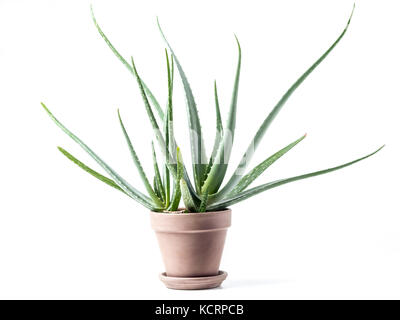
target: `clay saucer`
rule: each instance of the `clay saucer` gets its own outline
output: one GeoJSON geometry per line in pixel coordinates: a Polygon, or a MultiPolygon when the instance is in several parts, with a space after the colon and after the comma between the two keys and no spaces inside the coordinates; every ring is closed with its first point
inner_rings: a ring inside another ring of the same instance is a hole
{"type": "Polygon", "coordinates": [[[225,280],[227,276],[227,272],[223,271],[219,271],[217,275],[213,276],[197,277],[173,277],[167,276],[165,272],[161,273],[159,277],[161,281],[165,284],[167,288],[181,290],[190,290],[209,289],[219,287],[224,280],[225,280]]]}

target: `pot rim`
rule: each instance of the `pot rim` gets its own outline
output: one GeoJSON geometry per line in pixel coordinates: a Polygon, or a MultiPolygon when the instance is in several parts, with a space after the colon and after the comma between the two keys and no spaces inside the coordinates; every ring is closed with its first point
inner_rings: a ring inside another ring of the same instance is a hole
{"type": "Polygon", "coordinates": [[[178,233],[193,233],[217,231],[227,229],[231,224],[231,210],[229,209],[219,211],[200,213],[179,213],[171,214],[160,212],[150,212],[150,219],[152,228],[157,232],[178,233]]]}
{"type": "MultiPolygon", "coordinates": [[[[229,208],[227,208],[225,209],[216,211],[202,212],[193,212],[185,213],[180,211],[180,210],[169,212],[164,212],[150,211],[150,213],[156,215],[175,216],[194,216],[201,215],[206,216],[220,213],[225,212],[229,212],[233,211],[229,208]]],[[[182,208],[182,210],[185,210],[185,208],[182,208]]]]}

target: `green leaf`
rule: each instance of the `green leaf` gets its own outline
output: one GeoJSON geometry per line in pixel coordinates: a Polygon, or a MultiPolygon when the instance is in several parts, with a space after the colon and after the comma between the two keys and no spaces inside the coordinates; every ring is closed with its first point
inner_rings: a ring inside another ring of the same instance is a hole
{"type": "Polygon", "coordinates": [[[42,106],[48,114],[53,121],[70,137],[98,163],[110,176],[119,187],[129,196],[147,208],[152,210],[157,208],[155,204],[153,204],[151,199],[136,189],[127,182],[90,149],[86,144],[71,132],[62,124],[57,120],[46,106],[42,102],[41,104],[42,106]]]}
{"type": "Polygon", "coordinates": [[[170,50],[179,72],[183,85],[186,97],[189,128],[190,132],[191,150],[193,169],[195,184],[197,192],[201,194],[201,188],[207,167],[207,160],[200,122],[198,112],[192,91],[189,83],[180,63],[165,36],[157,19],[158,26],[161,34],[170,50]]]}
{"type": "Polygon", "coordinates": [[[176,168],[172,164],[177,159],[174,159],[174,155],[171,155],[168,149],[166,149],[166,143],[151,108],[146,94],[144,90],[143,84],[135,66],[133,59],[131,57],[132,65],[142,97],[148,116],[158,143],[163,154],[163,155],[169,160],[165,162],[174,178],[176,177],[176,168]]]}
{"type": "MultiPolygon", "coordinates": [[[[132,67],[115,48],[112,44],[108,38],[104,33],[97,22],[96,18],[95,18],[92,6],[91,7],[91,12],[93,21],[99,33],[109,47],[116,56],[134,76],[134,72],[132,67]]],[[[164,115],[163,111],[154,95],[144,82],[142,80],[142,83],[144,90],[152,103],[158,114],[158,115],[162,121],[164,119],[164,115]]]]}
{"type": "Polygon", "coordinates": [[[123,123],[119,110],[117,110],[118,114],[119,122],[125,138],[132,157],[132,159],[136,167],[144,185],[150,197],[154,202],[157,206],[161,207],[164,205],[163,204],[159,197],[156,195],[151,186],[144,171],[140,161],[138,157],[132,144],[128,134],[123,123]]]}
{"type": "Polygon", "coordinates": [[[153,142],[152,143],[152,150],[153,164],[155,175],[155,177],[157,184],[156,184],[158,188],[160,194],[163,201],[165,201],[165,192],[164,187],[162,183],[161,177],[157,160],[153,142]]]}
{"type": "Polygon", "coordinates": [[[213,149],[209,160],[206,172],[206,176],[204,180],[206,180],[207,176],[208,175],[215,160],[218,150],[219,147],[223,137],[223,128],[220,111],[218,95],[216,81],[214,83],[214,96],[215,100],[216,116],[216,132],[215,136],[213,149]]]}
{"type": "Polygon", "coordinates": [[[113,180],[106,177],[94,170],[89,167],[76,158],[71,154],[61,147],[58,147],[58,150],[65,156],[70,160],[77,165],[82,169],[101,181],[118,190],[124,193],[125,193],[113,180]]]}
{"type": "Polygon", "coordinates": [[[334,167],[327,169],[305,174],[283,179],[278,180],[261,185],[227,198],[217,202],[209,206],[208,210],[216,210],[221,209],[239,202],[249,198],[255,195],[270,189],[292,182],[316,176],[324,174],[338,170],[346,167],[356,163],[370,157],[379,151],[385,146],[383,146],[375,151],[365,156],[347,163],[334,167]]]}
{"type": "Polygon", "coordinates": [[[161,121],[163,121],[165,116],[160,105],[158,101],[154,95],[143,80],[142,81],[143,88],[146,93],[147,96],[151,102],[157,112],[158,116],[159,117],[161,121]]]}
{"type": "Polygon", "coordinates": [[[198,206],[200,203],[198,198],[192,196],[192,191],[189,186],[185,179],[185,168],[183,165],[182,157],[179,148],[177,148],[177,165],[178,169],[177,170],[180,174],[176,176],[181,179],[175,179],[175,189],[179,188],[180,194],[181,195],[186,208],[190,211],[193,212],[198,212],[198,206]]]}
{"type": "Polygon", "coordinates": [[[197,206],[192,197],[190,192],[189,192],[187,184],[185,180],[181,178],[180,183],[180,187],[182,195],[182,198],[186,208],[190,211],[188,212],[199,212],[198,206],[197,206]]]}
{"type": "Polygon", "coordinates": [[[176,171],[171,164],[175,159],[172,158],[169,152],[166,148],[166,143],[163,136],[161,131],[155,118],[150,105],[146,94],[144,90],[143,84],[135,66],[134,62],[131,56],[132,65],[137,81],[141,94],[145,107],[157,141],[164,156],[168,158],[167,164],[173,176],[176,176],[176,171]]]}
{"type": "Polygon", "coordinates": [[[181,192],[181,188],[179,183],[178,181],[175,183],[174,192],[172,193],[171,202],[168,208],[168,211],[177,211],[179,207],[179,202],[180,204],[182,194],[181,192]]]}
{"type": "Polygon", "coordinates": [[[160,188],[157,182],[156,176],[154,176],[153,179],[153,187],[155,192],[157,196],[161,199],[162,197],[160,190],[160,188]]]}
{"type": "Polygon", "coordinates": [[[208,200],[208,196],[209,194],[208,190],[205,190],[203,195],[201,204],[199,208],[199,212],[202,213],[202,212],[206,212],[208,200]]]}
{"type": "Polygon", "coordinates": [[[180,180],[178,180],[175,182],[173,194],[172,195],[170,204],[167,210],[168,211],[176,211],[178,210],[181,197],[180,180]]]}
{"type": "Polygon", "coordinates": [[[299,78],[297,80],[281,98],[269,114],[262,123],[243,156],[238,166],[229,180],[223,188],[221,189],[215,199],[221,199],[228,193],[232,190],[232,189],[242,177],[244,171],[263,137],[270,125],[284,105],[289,98],[293,93],[300,85],[312,72],[329,54],[341,40],[345,34],[351,21],[354,9],[354,6],[352,12],[345,28],[338,38],[320,58],[299,78]]]}
{"type": "MultiPolygon", "coordinates": [[[[166,142],[165,149],[165,164],[168,160],[168,156],[170,147],[170,140],[174,140],[174,135],[171,121],[172,115],[172,93],[173,83],[167,49],[165,49],[167,68],[168,93],[168,99],[164,120],[164,126],[165,144],[166,142]]],[[[170,197],[170,176],[168,166],[164,166],[164,182],[166,201],[166,206],[169,207],[170,197]]],[[[174,146],[171,147],[175,150],[174,146]]],[[[173,59],[172,62],[173,64],[173,59]]]]}
{"type": "Polygon", "coordinates": [[[244,190],[259,176],[270,166],[281,157],[306,137],[306,134],[284,148],[280,150],[262,162],[254,168],[247,174],[243,177],[235,187],[230,193],[229,195],[234,195],[244,190]]]}
{"type": "Polygon", "coordinates": [[[207,189],[210,194],[216,193],[221,185],[225,176],[229,161],[231,153],[235,130],[236,123],[237,103],[238,92],[240,75],[241,63],[241,49],[240,44],[236,36],[235,36],[238,48],[238,59],[236,72],[230,108],[226,126],[226,131],[225,129],[223,139],[219,146],[218,151],[213,164],[205,182],[202,188],[203,191],[207,189]]]}
{"type": "Polygon", "coordinates": [[[174,185],[174,187],[172,195],[170,204],[167,210],[168,211],[176,211],[178,210],[181,197],[180,180],[179,181],[177,180],[174,185]]]}
{"type": "Polygon", "coordinates": [[[182,180],[183,174],[183,165],[181,156],[179,148],[177,148],[177,179],[175,179],[174,184],[174,189],[170,205],[167,210],[170,211],[176,211],[179,207],[180,200],[181,198],[181,194],[180,181],[182,180]]]}
{"type": "Polygon", "coordinates": [[[133,69],[138,85],[145,107],[147,113],[157,140],[161,143],[161,147],[165,149],[165,142],[163,138],[159,127],[157,121],[154,116],[153,112],[148,100],[146,93],[145,94],[143,83],[138,73],[132,57],[131,56],[131,61],[133,69]]]}
{"type": "Polygon", "coordinates": [[[192,200],[197,207],[200,205],[201,201],[201,199],[196,192],[191,182],[189,177],[185,166],[183,166],[183,178],[185,181],[188,189],[187,191],[189,192],[192,199],[192,200]]]}
{"type": "MultiPolygon", "coordinates": [[[[133,70],[137,80],[139,87],[145,106],[147,112],[158,142],[160,146],[160,148],[164,154],[168,159],[167,164],[168,168],[175,180],[176,176],[176,169],[172,164],[176,159],[174,158],[174,154],[166,153],[166,147],[165,149],[166,144],[160,130],[149,103],[145,92],[143,86],[143,84],[135,66],[133,59],[132,60],[132,64],[133,70]]],[[[183,178],[186,182],[187,187],[190,194],[194,201],[198,198],[188,177],[186,169],[183,164],[183,178]]],[[[173,140],[175,143],[175,139],[170,139],[170,143],[171,145],[173,140]]],[[[172,129],[172,120],[170,126],[172,129]]],[[[172,117],[172,111],[171,114],[172,117]]],[[[170,136],[173,137],[173,135],[170,136]]]]}
{"type": "Polygon", "coordinates": [[[216,80],[214,83],[214,93],[216,112],[216,128],[217,132],[221,132],[222,134],[223,130],[222,120],[221,116],[219,103],[218,94],[216,80]]]}

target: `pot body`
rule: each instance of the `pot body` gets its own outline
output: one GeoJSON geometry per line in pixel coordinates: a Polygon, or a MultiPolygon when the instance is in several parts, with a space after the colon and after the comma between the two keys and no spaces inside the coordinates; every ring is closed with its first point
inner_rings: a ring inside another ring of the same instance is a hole
{"type": "Polygon", "coordinates": [[[166,270],[166,275],[172,277],[197,277],[214,276],[218,274],[227,231],[228,228],[231,224],[231,210],[227,209],[222,211],[199,213],[169,213],[151,212],[150,214],[152,227],[155,231],[166,270]]]}

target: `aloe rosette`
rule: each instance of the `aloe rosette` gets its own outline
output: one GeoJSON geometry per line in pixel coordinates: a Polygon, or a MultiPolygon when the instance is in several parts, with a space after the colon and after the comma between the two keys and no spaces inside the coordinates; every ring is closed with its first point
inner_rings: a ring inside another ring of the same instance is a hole
{"type": "Polygon", "coordinates": [[[157,21],[160,32],[169,50],[166,54],[168,99],[164,110],[155,96],[139,75],[133,59],[128,62],[115,48],[100,27],[92,11],[93,21],[99,33],[112,51],[134,77],[139,87],[147,114],[154,132],[155,139],[163,157],[162,161],[158,162],[153,143],[152,148],[154,171],[153,180],[149,180],[143,169],[118,110],[118,118],[134,164],[137,169],[145,188],[147,196],[131,185],[107,164],[81,140],[56,119],[46,106],[41,104],[54,122],[89,154],[105,171],[109,178],[90,168],[61,147],[58,148],[65,156],[88,173],[112,187],[124,193],[152,211],[177,211],[182,197],[187,212],[218,211],[265,191],[285,184],[335,171],[357,163],[377,153],[383,146],[371,153],[352,161],[330,168],[270,182],[254,187],[248,188],[260,175],[276,161],[303,140],[307,136],[304,135],[267,158],[246,173],[247,166],[269,127],[289,98],[300,85],[329,54],[341,40],[346,33],[354,11],[354,6],[352,12],[344,29],[336,40],[294,83],[284,94],[261,124],[243,155],[239,164],[225,184],[223,185],[229,163],[235,131],[237,103],[241,64],[241,46],[235,35],[238,51],[238,58],[230,106],[225,126],[222,123],[216,81],[214,85],[214,92],[216,116],[216,132],[211,155],[207,157],[200,120],[195,100],[186,75],[175,53],[157,21]],[[175,67],[179,73],[185,93],[192,159],[193,183],[189,176],[174,135],[173,104],[172,98],[175,67]]]}

